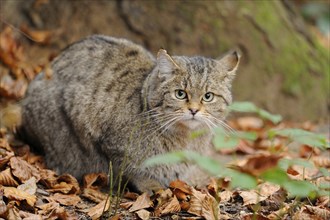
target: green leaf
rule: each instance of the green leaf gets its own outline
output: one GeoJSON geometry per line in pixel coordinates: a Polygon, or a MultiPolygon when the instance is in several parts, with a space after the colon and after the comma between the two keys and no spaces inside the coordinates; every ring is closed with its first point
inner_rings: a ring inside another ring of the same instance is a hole
{"type": "Polygon", "coordinates": [[[229,137],[222,135],[219,134],[214,137],[213,142],[214,145],[217,150],[224,149],[231,149],[236,147],[239,143],[239,139],[234,137],[229,137]]]}
{"type": "Polygon", "coordinates": [[[163,154],[157,155],[148,159],[144,161],[143,166],[144,167],[148,167],[163,164],[173,164],[185,161],[185,156],[183,152],[181,151],[177,151],[179,152],[174,152],[163,154]]]}
{"type": "Polygon", "coordinates": [[[249,140],[251,141],[255,141],[258,137],[258,136],[256,132],[244,132],[238,131],[240,132],[237,132],[234,134],[233,135],[241,139],[249,140]]]}
{"type": "Polygon", "coordinates": [[[235,188],[238,187],[244,189],[252,189],[256,187],[257,185],[257,180],[253,176],[243,173],[233,170],[227,169],[224,175],[227,176],[231,177],[231,181],[230,183],[231,187],[235,188]]]}
{"type": "Polygon", "coordinates": [[[279,115],[275,115],[268,112],[262,109],[257,107],[257,106],[250,102],[234,102],[229,106],[229,110],[238,112],[251,113],[255,113],[259,115],[261,117],[265,119],[269,120],[275,124],[279,123],[282,119],[283,118],[279,115]]]}
{"type": "Polygon", "coordinates": [[[279,168],[273,168],[275,169],[270,169],[264,172],[260,177],[265,180],[269,182],[271,182],[282,186],[290,180],[286,172],[283,170],[279,168]]]}
{"type": "Polygon", "coordinates": [[[318,190],[318,188],[314,185],[306,181],[303,181],[291,180],[282,186],[288,191],[288,193],[292,196],[303,197],[307,197],[311,195],[312,195],[313,192],[317,192],[318,190]]]}
{"type": "Polygon", "coordinates": [[[297,165],[307,168],[313,168],[315,167],[314,164],[309,161],[302,159],[297,159],[299,158],[293,159],[288,159],[284,158],[279,161],[278,165],[281,169],[286,170],[291,166],[293,165],[297,165]]]}
{"type": "Polygon", "coordinates": [[[299,129],[285,129],[281,130],[273,130],[277,135],[282,136],[288,137],[290,139],[297,142],[311,146],[321,148],[329,148],[329,145],[325,136],[320,134],[313,133],[305,130],[299,129]]]}
{"type": "Polygon", "coordinates": [[[191,151],[184,151],[183,154],[187,161],[188,161],[195,164],[206,171],[207,172],[212,175],[220,175],[223,170],[223,166],[217,161],[209,157],[201,155],[195,152],[191,151]]]}

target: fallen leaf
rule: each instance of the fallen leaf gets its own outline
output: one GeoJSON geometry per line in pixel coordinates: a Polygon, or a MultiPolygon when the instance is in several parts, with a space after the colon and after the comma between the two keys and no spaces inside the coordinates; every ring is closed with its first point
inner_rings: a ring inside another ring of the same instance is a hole
{"type": "Polygon", "coordinates": [[[132,192],[127,192],[124,194],[124,198],[128,199],[135,200],[138,198],[139,194],[132,192]]]}
{"type": "Polygon", "coordinates": [[[221,200],[221,202],[228,202],[232,199],[233,195],[233,192],[228,190],[226,190],[221,192],[220,191],[219,196],[221,200]]]}
{"type": "Polygon", "coordinates": [[[50,202],[52,203],[48,203],[38,206],[37,207],[42,210],[40,210],[39,209],[38,214],[43,216],[44,218],[48,220],[48,219],[52,220],[53,219],[73,219],[73,217],[69,215],[69,213],[63,208],[65,207],[60,207],[59,203],[55,202],[50,202]]]}
{"type": "Polygon", "coordinates": [[[26,192],[13,187],[8,187],[2,186],[2,188],[4,192],[4,196],[10,200],[20,201],[18,202],[20,202],[25,200],[29,206],[33,207],[36,201],[36,196],[34,195],[30,195],[30,194],[26,192]]]}
{"type": "Polygon", "coordinates": [[[192,193],[189,185],[186,183],[180,180],[174,180],[176,181],[172,181],[169,186],[172,189],[178,189],[187,194],[191,194],[192,193]]]}
{"type": "Polygon", "coordinates": [[[66,195],[59,193],[54,193],[56,194],[49,196],[51,197],[46,197],[47,200],[51,202],[55,201],[62,205],[69,206],[76,206],[80,201],[81,203],[81,198],[79,196],[75,195],[66,195]]]}
{"type": "Polygon", "coordinates": [[[207,194],[205,198],[202,201],[202,217],[203,217],[207,220],[216,220],[221,219],[219,205],[217,201],[216,201],[214,197],[213,197],[209,194],[207,194]]]}
{"type": "Polygon", "coordinates": [[[23,184],[22,184],[17,187],[18,190],[22,190],[22,191],[26,192],[31,195],[35,195],[35,194],[37,190],[36,179],[34,176],[32,177],[23,184]]]}
{"type": "Polygon", "coordinates": [[[202,192],[196,190],[193,188],[191,188],[191,192],[190,207],[187,211],[188,213],[195,214],[197,216],[202,216],[202,201],[205,199],[206,195],[207,194],[200,193],[202,192]]]}
{"type": "Polygon", "coordinates": [[[0,172],[0,185],[7,186],[17,186],[19,185],[17,181],[14,178],[11,172],[11,170],[12,169],[8,168],[5,170],[0,172]]]}
{"type": "Polygon", "coordinates": [[[260,214],[254,213],[256,214],[248,214],[241,217],[242,220],[269,220],[269,218],[260,214]]]}
{"type": "Polygon", "coordinates": [[[93,189],[89,188],[85,188],[84,190],[83,188],[83,192],[81,196],[85,197],[85,198],[89,199],[94,202],[98,203],[105,200],[108,197],[107,194],[104,193],[98,190],[93,189]]]}
{"type": "Polygon", "coordinates": [[[12,174],[19,179],[23,183],[27,181],[32,177],[35,177],[37,181],[37,183],[40,179],[40,175],[38,170],[33,166],[24,160],[18,157],[12,157],[10,160],[10,166],[12,169],[12,174]]]}
{"type": "Polygon", "coordinates": [[[251,130],[257,130],[261,129],[264,125],[263,120],[259,118],[255,117],[248,116],[244,117],[241,117],[236,120],[237,124],[238,125],[240,130],[248,131],[251,130]]]}
{"type": "Polygon", "coordinates": [[[79,184],[76,178],[71,175],[67,174],[63,174],[56,179],[56,183],[52,183],[54,184],[50,187],[52,188],[47,190],[50,192],[61,192],[65,194],[77,194],[81,191],[80,190],[79,184]]]}
{"type": "Polygon", "coordinates": [[[163,208],[161,212],[161,215],[165,215],[166,214],[179,212],[181,211],[181,207],[179,202],[177,198],[175,197],[177,196],[173,196],[173,198],[168,201],[170,202],[167,202],[167,203],[163,205],[163,208]]]}
{"type": "Polygon", "coordinates": [[[20,210],[18,214],[19,214],[19,216],[25,220],[43,220],[42,216],[40,215],[38,215],[27,212],[20,210]]]}
{"type": "Polygon", "coordinates": [[[110,202],[109,200],[105,200],[101,202],[87,210],[87,214],[91,217],[91,219],[95,220],[100,218],[102,216],[103,212],[104,211],[108,210],[110,206],[110,202]]]}
{"type": "Polygon", "coordinates": [[[150,212],[144,209],[142,209],[136,212],[136,213],[140,219],[145,220],[151,219],[150,218],[150,212]]]}
{"type": "Polygon", "coordinates": [[[239,192],[239,194],[243,199],[243,204],[244,206],[249,205],[253,205],[265,200],[276,192],[280,190],[280,188],[278,185],[266,182],[267,183],[263,183],[257,186],[257,189],[248,191],[243,191],[239,192]]]}
{"type": "Polygon", "coordinates": [[[130,202],[125,202],[120,204],[120,207],[127,210],[128,209],[135,203],[132,201],[128,201],[130,202]]]}
{"type": "Polygon", "coordinates": [[[315,165],[319,167],[330,168],[330,158],[328,157],[320,156],[316,156],[318,157],[313,157],[312,159],[315,165]]]}
{"type": "Polygon", "coordinates": [[[48,44],[53,36],[54,36],[54,31],[46,30],[34,30],[29,27],[26,25],[22,25],[20,29],[31,38],[34,42],[42,44],[48,44]]]}
{"type": "Polygon", "coordinates": [[[88,188],[99,189],[107,185],[107,180],[108,178],[106,174],[104,173],[92,173],[84,176],[84,188],[88,188]]]}
{"type": "Polygon", "coordinates": [[[310,214],[316,218],[323,219],[330,219],[330,212],[327,208],[323,208],[309,205],[305,205],[305,210],[309,212],[310,214]]]}
{"type": "Polygon", "coordinates": [[[138,197],[136,201],[134,202],[132,206],[129,210],[129,212],[134,212],[138,210],[151,207],[153,204],[151,200],[150,199],[149,195],[146,192],[144,193],[138,197]]]}
{"type": "Polygon", "coordinates": [[[265,154],[259,154],[261,155],[256,155],[250,156],[246,159],[245,160],[241,160],[238,165],[238,169],[243,172],[250,174],[254,176],[258,176],[267,170],[268,170],[276,166],[277,166],[278,161],[283,157],[279,155],[265,154]]]}

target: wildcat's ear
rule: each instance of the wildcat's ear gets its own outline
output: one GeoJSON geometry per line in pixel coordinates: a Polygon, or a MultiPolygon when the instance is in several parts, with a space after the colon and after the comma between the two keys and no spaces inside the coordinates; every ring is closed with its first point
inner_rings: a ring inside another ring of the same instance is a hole
{"type": "Polygon", "coordinates": [[[178,66],[171,57],[167,54],[166,50],[162,49],[160,49],[157,55],[157,64],[160,76],[163,77],[167,78],[172,75],[173,71],[176,69],[178,69],[178,66]]]}
{"type": "Polygon", "coordinates": [[[241,55],[240,54],[237,50],[232,50],[223,56],[222,58],[218,59],[218,61],[220,64],[220,65],[224,66],[228,73],[235,73],[236,69],[237,70],[240,60],[241,55]]]}

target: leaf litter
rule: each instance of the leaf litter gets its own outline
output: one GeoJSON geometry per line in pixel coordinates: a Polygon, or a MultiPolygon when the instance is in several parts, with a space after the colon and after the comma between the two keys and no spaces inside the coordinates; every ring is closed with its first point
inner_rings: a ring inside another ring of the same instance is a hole
{"type": "MultiPolygon", "coordinates": [[[[283,122],[276,124],[279,120],[279,116],[271,117],[269,113],[262,111],[255,106],[250,106],[252,111],[262,113],[261,117],[243,116],[229,122],[230,126],[239,131],[252,132],[254,137],[250,139],[240,139],[234,147],[223,149],[218,149],[219,154],[235,155],[236,159],[229,165],[234,169],[253,176],[257,178],[263,175],[265,171],[277,167],[288,158],[306,158],[314,166],[310,167],[302,163],[281,165],[286,167],[286,173],[292,180],[307,180],[324,187],[324,195],[319,195],[312,200],[301,198],[299,202],[288,196],[286,189],[274,183],[259,181],[256,188],[248,190],[229,187],[233,179],[229,177],[210,178],[210,183],[202,188],[193,187],[180,180],[173,180],[168,188],[155,192],[151,195],[146,193],[138,194],[131,192],[126,192],[119,202],[120,207],[117,213],[109,219],[148,219],[152,218],[185,219],[330,219],[329,193],[330,189],[329,167],[330,169],[329,149],[326,150],[327,155],[322,154],[319,148],[312,147],[307,144],[294,145],[295,151],[291,150],[292,146],[287,138],[275,134],[270,141],[268,132],[271,127],[275,132],[279,129],[296,128],[311,131],[315,129],[315,125],[309,122],[300,124],[289,122],[283,122]],[[270,117],[270,121],[264,118],[270,117]]],[[[110,207],[110,197],[102,190],[108,185],[108,175],[103,173],[86,174],[82,185],[70,174],[57,175],[55,171],[45,168],[41,157],[31,152],[29,146],[16,139],[14,135],[16,126],[20,124],[20,112],[15,103],[24,96],[29,83],[43,68],[47,77],[51,78],[52,72],[48,61],[43,63],[31,63],[24,51],[26,45],[22,45],[10,27],[5,27],[0,34],[0,59],[2,63],[0,70],[0,108],[0,218],[9,219],[100,219],[110,207]]],[[[52,41],[52,31],[33,30],[26,26],[20,28],[37,40],[41,44],[46,45],[52,41]]],[[[319,144],[318,140],[308,139],[308,143],[315,143],[319,144]]],[[[306,141],[292,132],[299,141],[306,141]]],[[[237,107],[242,108],[243,103],[237,107]]]]}

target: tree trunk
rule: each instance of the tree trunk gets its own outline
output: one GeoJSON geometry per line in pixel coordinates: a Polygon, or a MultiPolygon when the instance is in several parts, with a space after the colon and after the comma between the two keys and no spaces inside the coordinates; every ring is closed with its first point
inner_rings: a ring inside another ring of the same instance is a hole
{"type": "Polygon", "coordinates": [[[6,22],[18,27],[23,23],[33,28],[43,30],[57,30],[49,46],[30,45],[30,56],[34,56],[36,60],[42,56],[48,55],[54,51],[58,52],[60,48],[87,35],[96,33],[128,38],[143,45],[155,54],[159,48],[165,48],[170,54],[187,55],[201,55],[216,57],[232,48],[237,47],[243,52],[242,63],[239,70],[237,78],[233,85],[234,99],[254,102],[261,107],[265,108],[272,112],[284,115],[287,119],[304,120],[318,120],[327,118],[329,111],[328,91],[329,87],[329,50],[323,48],[305,28],[300,16],[288,1],[231,1],[161,1],[157,0],[141,1],[66,1],[35,1],[31,0],[21,1],[1,0],[1,13],[6,22]]]}

